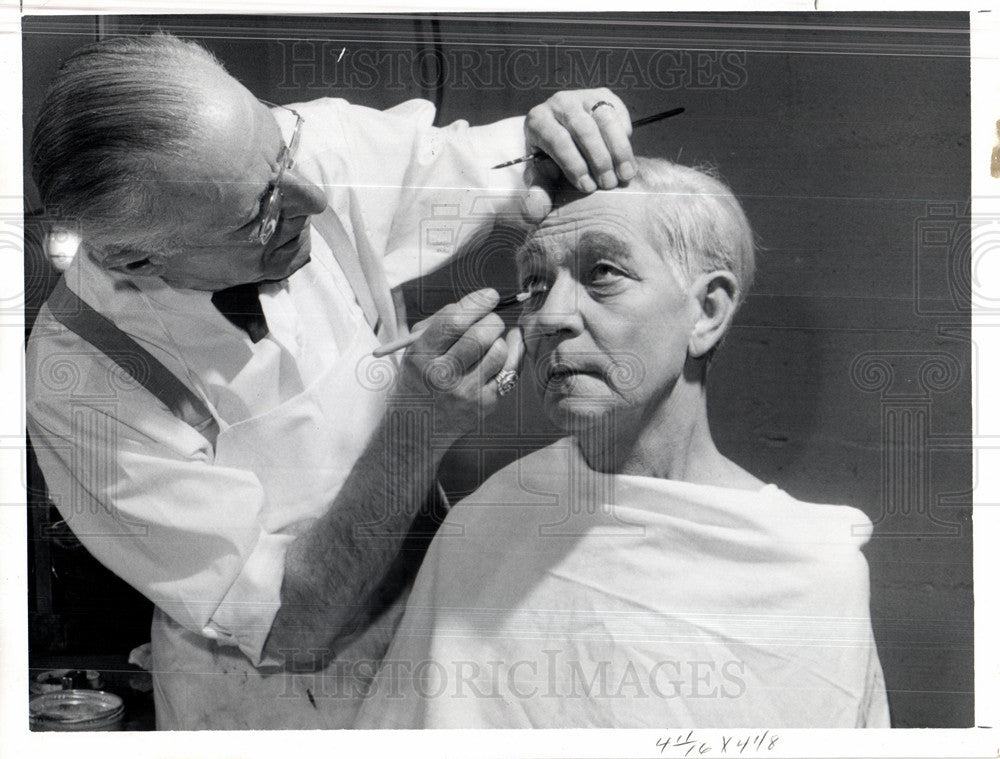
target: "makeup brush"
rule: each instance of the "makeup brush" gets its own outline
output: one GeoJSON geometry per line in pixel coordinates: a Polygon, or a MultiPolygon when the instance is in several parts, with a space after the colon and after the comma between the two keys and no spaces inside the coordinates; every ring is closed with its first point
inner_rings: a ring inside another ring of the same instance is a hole
{"type": "MultiPolygon", "coordinates": [[[[407,347],[417,340],[424,329],[420,329],[406,336],[385,344],[373,351],[372,356],[378,358],[385,356],[407,347]]],[[[520,292],[500,299],[492,311],[497,312],[521,303],[531,297],[531,294],[527,292],[520,292]]]]}
{"type": "MultiPolygon", "coordinates": [[[[656,114],[631,121],[633,129],[637,128],[665,119],[670,118],[684,112],[685,108],[679,107],[656,114]]],[[[552,159],[543,151],[537,150],[532,153],[497,165],[491,167],[491,169],[500,169],[533,160],[552,159]]]]}

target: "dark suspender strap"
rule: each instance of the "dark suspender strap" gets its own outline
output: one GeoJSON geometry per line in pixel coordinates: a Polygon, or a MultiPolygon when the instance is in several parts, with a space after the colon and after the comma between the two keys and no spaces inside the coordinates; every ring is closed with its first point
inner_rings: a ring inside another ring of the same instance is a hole
{"type": "Polygon", "coordinates": [[[171,410],[175,415],[205,437],[213,447],[219,431],[216,421],[202,400],[149,352],[83,300],[66,285],[62,276],[47,301],[48,306],[57,321],[99,350],[171,410]]]}

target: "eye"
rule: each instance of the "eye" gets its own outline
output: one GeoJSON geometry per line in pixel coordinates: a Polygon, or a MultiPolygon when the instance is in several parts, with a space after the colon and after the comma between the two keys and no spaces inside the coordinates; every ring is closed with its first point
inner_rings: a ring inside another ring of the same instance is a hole
{"type": "Polygon", "coordinates": [[[521,280],[521,291],[529,294],[532,299],[544,294],[548,289],[548,283],[537,275],[528,275],[521,280]]]}
{"type": "Polygon", "coordinates": [[[589,284],[596,287],[606,286],[614,284],[627,275],[621,268],[607,262],[599,262],[592,267],[589,273],[589,284]]]}
{"type": "Polygon", "coordinates": [[[522,302],[522,310],[526,312],[532,311],[540,307],[549,288],[549,284],[547,280],[537,275],[526,275],[521,280],[521,292],[527,293],[530,296],[522,302]]]}
{"type": "Polygon", "coordinates": [[[236,230],[240,231],[259,224],[266,209],[269,197],[273,189],[273,185],[269,183],[262,190],[259,195],[254,200],[236,230]]]}
{"type": "Polygon", "coordinates": [[[252,209],[242,215],[236,226],[237,233],[258,223],[261,215],[263,198],[260,198],[252,208],[252,209]]]}

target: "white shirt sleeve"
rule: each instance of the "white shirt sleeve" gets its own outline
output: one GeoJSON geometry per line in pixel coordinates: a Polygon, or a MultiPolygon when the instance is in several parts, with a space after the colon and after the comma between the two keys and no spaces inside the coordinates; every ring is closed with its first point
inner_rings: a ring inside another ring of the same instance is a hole
{"type": "Polygon", "coordinates": [[[523,165],[495,171],[490,167],[525,154],[522,116],[475,128],[460,120],[442,128],[433,127],[435,109],[429,101],[410,100],[384,112],[329,98],[294,106],[305,118],[300,146],[299,170],[325,188],[333,208],[345,223],[349,220],[347,187],[353,187],[361,205],[370,244],[383,253],[386,274],[391,288],[428,273],[446,263],[477,230],[501,216],[520,223],[524,194],[523,165]]]}

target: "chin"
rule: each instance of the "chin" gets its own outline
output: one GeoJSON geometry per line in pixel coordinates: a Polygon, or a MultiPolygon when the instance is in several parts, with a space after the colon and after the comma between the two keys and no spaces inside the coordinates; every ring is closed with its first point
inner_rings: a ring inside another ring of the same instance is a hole
{"type": "Polygon", "coordinates": [[[273,269],[269,268],[262,281],[267,282],[281,281],[289,277],[311,261],[311,242],[307,229],[300,237],[291,259],[285,263],[280,264],[280,248],[275,250],[271,255],[279,254],[279,260],[273,261],[275,265],[273,269]]]}
{"type": "Polygon", "coordinates": [[[600,428],[610,431],[616,415],[616,407],[604,400],[592,397],[575,397],[566,395],[555,398],[546,396],[543,403],[546,415],[553,424],[565,434],[576,434],[600,428]]]}
{"type": "Polygon", "coordinates": [[[287,278],[301,269],[311,261],[311,254],[307,251],[301,259],[297,258],[289,268],[289,269],[283,278],[287,278]]]}

